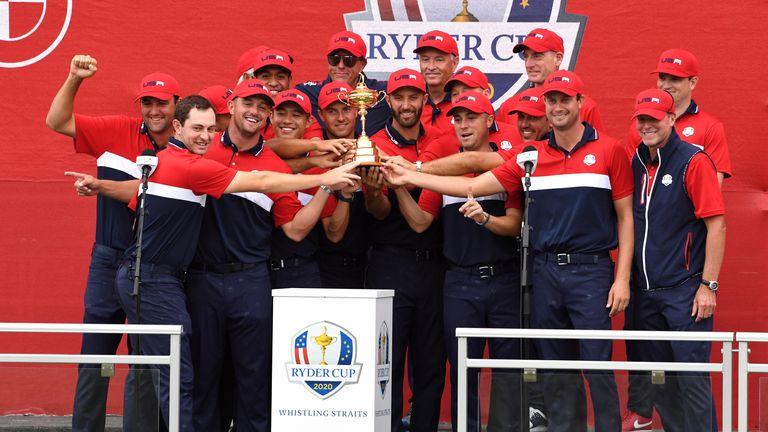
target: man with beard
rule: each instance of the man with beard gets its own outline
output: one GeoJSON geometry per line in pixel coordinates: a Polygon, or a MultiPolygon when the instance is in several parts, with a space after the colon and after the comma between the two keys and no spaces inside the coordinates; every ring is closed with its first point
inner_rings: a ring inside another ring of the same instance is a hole
{"type": "MultiPolygon", "coordinates": [[[[520,324],[519,258],[515,237],[521,229],[520,195],[495,194],[481,197],[456,197],[423,190],[417,204],[405,188],[396,188],[400,209],[409,225],[415,232],[423,232],[440,217],[442,222],[445,242],[442,252],[448,262],[444,288],[444,333],[451,366],[451,410],[454,432],[457,428],[457,348],[456,327],[518,328],[520,324]]],[[[463,152],[488,152],[499,151],[488,139],[489,129],[493,122],[493,107],[486,96],[473,91],[468,91],[456,97],[450,112],[463,152]]],[[[506,370],[493,371],[488,430],[513,432],[520,430],[518,410],[513,409],[519,405],[519,381],[516,374],[506,370]]],[[[467,430],[479,430],[478,374],[473,372],[468,375],[468,394],[466,403],[468,407],[467,430]]],[[[520,358],[519,340],[501,339],[488,339],[490,358],[520,358]]],[[[479,339],[470,340],[468,355],[472,358],[482,357],[486,341],[479,339]]]]}
{"type": "Polygon", "coordinates": [[[426,33],[420,38],[416,48],[413,52],[418,55],[421,74],[427,85],[428,96],[426,104],[421,114],[423,123],[437,128],[443,133],[454,133],[449,117],[444,114],[451,105],[450,92],[446,91],[446,83],[451,79],[459,61],[458,45],[451,35],[439,30],[434,30],[426,33]]]}
{"type": "MultiPolygon", "coordinates": [[[[409,426],[415,431],[437,431],[445,370],[445,349],[442,331],[442,288],[445,268],[441,252],[442,240],[440,224],[434,224],[420,234],[411,229],[399,209],[396,188],[383,188],[379,167],[367,168],[367,174],[363,176],[366,206],[373,217],[371,226],[372,246],[369,265],[366,275],[366,287],[374,289],[395,289],[393,307],[392,410],[392,431],[398,431],[401,425],[406,352],[412,363],[412,413],[409,426]]],[[[387,102],[391,109],[392,119],[382,130],[371,138],[378,148],[391,155],[398,154],[413,162],[436,131],[421,121],[421,113],[427,96],[425,80],[416,70],[402,69],[391,73],[387,86],[387,102]]],[[[415,189],[408,192],[416,201],[422,190],[415,189]]]]}
{"type": "MultiPolygon", "coordinates": [[[[144,149],[163,149],[173,133],[172,121],[175,106],[180,93],[178,82],[168,74],[155,73],[145,76],[140,83],[136,101],[140,101],[141,117],[112,116],[92,117],[74,113],[74,100],[82,83],[97,73],[97,60],[87,55],[75,55],[71,61],[69,75],[52,101],[46,120],[47,126],[58,133],[73,138],[76,152],[89,154],[97,159],[98,175],[99,179],[124,180],[137,178],[141,175],[134,162],[144,149]]],[[[97,198],[96,237],[91,253],[91,260],[84,297],[84,324],[124,324],[125,315],[115,291],[115,275],[122,256],[132,239],[133,212],[122,203],[101,195],[97,198]]],[[[102,377],[99,365],[80,365],[75,393],[72,423],[73,431],[104,431],[109,378],[102,377]]],[[[122,336],[113,334],[82,334],[81,354],[115,354],[122,336]]],[[[135,418],[132,413],[134,397],[126,394],[126,429],[135,418]]],[[[145,427],[152,423],[149,407],[142,410],[145,427]]],[[[125,388],[129,393],[134,389],[132,373],[125,388]]]]}
{"type": "MultiPolygon", "coordinates": [[[[629,302],[629,274],[633,251],[632,194],[633,189],[630,169],[626,154],[616,140],[598,133],[590,124],[580,122],[579,113],[583,99],[581,78],[568,71],[558,71],[549,76],[543,89],[547,116],[553,129],[548,140],[533,143],[538,152],[538,166],[531,178],[531,197],[536,201],[529,210],[533,256],[531,320],[533,328],[610,330],[610,318],[624,310],[629,302]],[[616,276],[609,252],[619,246],[616,276]]],[[[500,192],[516,193],[521,191],[524,174],[516,162],[511,160],[492,171],[474,178],[433,176],[408,170],[393,164],[384,164],[388,182],[398,185],[409,184],[455,196],[465,196],[470,189],[475,195],[482,196],[500,192]]],[[[581,373],[542,373],[546,405],[549,411],[549,431],[587,431],[586,399],[578,384],[582,379],[581,373]]],[[[589,383],[595,414],[595,430],[600,431],[620,430],[619,402],[613,373],[609,371],[594,371],[584,373],[589,383]]],[[[573,359],[610,361],[612,352],[610,341],[575,341],[537,340],[537,347],[542,359],[573,359]]]]}

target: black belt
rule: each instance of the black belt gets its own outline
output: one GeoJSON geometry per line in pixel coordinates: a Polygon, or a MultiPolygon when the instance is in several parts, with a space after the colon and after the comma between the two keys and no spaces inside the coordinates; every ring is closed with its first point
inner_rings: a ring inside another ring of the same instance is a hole
{"type": "Polygon", "coordinates": [[[572,264],[596,264],[602,260],[611,258],[608,252],[604,252],[595,254],[570,253],[554,253],[546,252],[542,253],[546,258],[547,261],[555,262],[561,266],[572,264]]]}
{"type": "Polygon", "coordinates": [[[189,269],[198,271],[216,273],[225,274],[238,272],[250,269],[256,267],[260,263],[251,263],[232,262],[228,263],[206,264],[192,263],[189,269]]]}
{"type": "Polygon", "coordinates": [[[450,265],[449,270],[478,276],[483,279],[504,274],[513,271],[519,267],[519,263],[517,265],[512,262],[504,262],[491,265],[467,266],[450,265]]]}
{"type": "Polygon", "coordinates": [[[275,271],[290,268],[295,268],[305,264],[310,263],[315,260],[312,258],[301,258],[297,257],[295,258],[285,258],[281,259],[271,258],[269,260],[269,265],[270,269],[275,271]]]}
{"type": "Polygon", "coordinates": [[[417,262],[431,261],[442,258],[442,253],[441,249],[410,249],[396,246],[382,245],[377,245],[373,248],[378,251],[395,255],[401,257],[411,259],[417,262]]]}
{"type": "Polygon", "coordinates": [[[365,265],[367,259],[365,255],[349,255],[327,254],[318,254],[317,259],[318,261],[322,261],[327,263],[331,263],[345,267],[356,267],[365,265]]]}
{"type": "MultiPolygon", "coordinates": [[[[164,264],[147,262],[141,262],[141,275],[150,274],[157,274],[168,275],[176,277],[183,281],[186,279],[187,269],[183,267],[168,264],[164,264]]],[[[135,273],[135,263],[134,259],[129,261],[124,261],[124,264],[130,269],[131,273],[135,273]]]]}

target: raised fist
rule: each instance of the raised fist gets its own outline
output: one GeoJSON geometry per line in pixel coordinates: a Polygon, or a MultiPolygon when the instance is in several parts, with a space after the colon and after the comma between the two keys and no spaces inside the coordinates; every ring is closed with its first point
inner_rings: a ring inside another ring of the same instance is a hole
{"type": "Polygon", "coordinates": [[[71,62],[70,75],[82,79],[88,78],[94,75],[97,70],[97,60],[88,55],[75,55],[71,62]]]}

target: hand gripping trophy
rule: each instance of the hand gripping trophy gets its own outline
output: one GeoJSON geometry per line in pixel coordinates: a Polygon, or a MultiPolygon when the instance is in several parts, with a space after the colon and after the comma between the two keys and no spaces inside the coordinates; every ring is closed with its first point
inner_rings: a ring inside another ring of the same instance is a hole
{"type": "Polygon", "coordinates": [[[381,162],[378,150],[375,145],[366,134],[365,130],[367,110],[377,105],[383,98],[380,99],[380,94],[384,94],[384,92],[370,89],[365,85],[363,76],[361,72],[359,82],[353,91],[338,93],[338,99],[346,105],[357,108],[361,120],[362,132],[356,142],[355,148],[351,150],[352,154],[352,160],[359,161],[361,167],[381,166],[381,162]]]}

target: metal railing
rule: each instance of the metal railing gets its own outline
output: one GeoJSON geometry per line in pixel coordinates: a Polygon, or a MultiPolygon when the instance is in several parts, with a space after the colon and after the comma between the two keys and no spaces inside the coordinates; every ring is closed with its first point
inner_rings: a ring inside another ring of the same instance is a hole
{"type": "Polygon", "coordinates": [[[749,342],[768,342],[768,333],[737,332],[735,338],[738,345],[738,394],[737,398],[738,416],[738,432],[748,432],[748,377],[749,373],[768,373],[768,364],[760,363],[749,363],[748,356],[750,350],[748,346],[749,342]]]}
{"type": "MultiPolygon", "coordinates": [[[[716,372],[721,373],[723,377],[722,395],[723,403],[722,425],[724,430],[731,430],[732,420],[732,388],[733,372],[732,351],[734,332],[684,332],[650,331],[577,330],[510,329],[488,328],[456,328],[456,335],[458,339],[457,392],[457,432],[466,432],[467,424],[467,368],[549,369],[562,370],[602,370],[716,372]],[[612,361],[494,359],[467,359],[467,338],[563,339],[594,340],[697,341],[722,342],[722,362],[718,363],[646,362],[612,361]]],[[[768,365],[760,365],[764,367],[754,371],[768,371],[768,365]]],[[[760,341],[768,341],[768,335],[762,335],[760,341]]],[[[738,397],[741,398],[741,386],[738,397]]]]}
{"type": "Polygon", "coordinates": [[[116,334],[170,335],[170,354],[166,356],[124,355],[45,354],[26,354],[0,353],[0,363],[74,364],[94,364],[103,363],[145,365],[168,365],[170,369],[169,386],[169,432],[179,432],[180,373],[181,339],[182,325],[111,325],[93,324],[15,323],[0,323],[0,333],[23,333],[116,334]]]}

